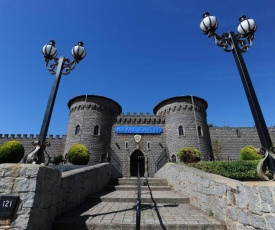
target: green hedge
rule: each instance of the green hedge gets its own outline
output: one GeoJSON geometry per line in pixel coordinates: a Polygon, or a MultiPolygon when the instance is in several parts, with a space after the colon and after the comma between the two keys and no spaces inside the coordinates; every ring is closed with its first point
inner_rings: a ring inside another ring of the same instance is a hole
{"type": "Polygon", "coordinates": [[[69,150],[67,156],[68,161],[73,164],[76,165],[86,165],[89,161],[90,157],[88,149],[85,145],[81,144],[74,144],[69,150]]]}
{"type": "Polygon", "coordinates": [[[232,179],[243,180],[252,180],[259,179],[259,177],[257,173],[257,165],[259,162],[259,160],[255,160],[251,161],[247,160],[243,160],[239,161],[225,161],[207,162],[191,163],[187,165],[207,172],[216,174],[227,177],[232,179]]]}
{"type": "Polygon", "coordinates": [[[4,144],[0,147],[0,163],[17,163],[23,158],[25,150],[24,149],[23,145],[18,141],[14,141],[9,141],[4,144]]]}

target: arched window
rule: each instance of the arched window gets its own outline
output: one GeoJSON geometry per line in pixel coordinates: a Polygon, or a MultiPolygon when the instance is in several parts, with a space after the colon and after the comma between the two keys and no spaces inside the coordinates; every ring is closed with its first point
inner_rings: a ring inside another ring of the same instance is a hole
{"type": "Polygon", "coordinates": [[[201,127],[202,126],[198,126],[198,134],[201,138],[203,135],[203,131],[201,127]]]}
{"type": "Polygon", "coordinates": [[[75,129],[75,135],[79,134],[80,132],[80,125],[77,125],[75,129]]]}
{"type": "Polygon", "coordinates": [[[172,162],[176,162],[176,156],[173,154],[171,157],[172,162]]]}
{"type": "Polygon", "coordinates": [[[178,131],[179,132],[179,136],[184,136],[185,135],[185,131],[183,127],[181,126],[179,126],[178,131]]]}
{"type": "Polygon", "coordinates": [[[94,135],[99,136],[99,126],[97,124],[94,128],[94,135]]]}

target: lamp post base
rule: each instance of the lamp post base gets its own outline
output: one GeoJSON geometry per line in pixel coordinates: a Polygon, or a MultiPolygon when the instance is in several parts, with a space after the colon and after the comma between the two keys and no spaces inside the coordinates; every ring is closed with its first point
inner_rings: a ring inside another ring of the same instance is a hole
{"type": "Polygon", "coordinates": [[[50,143],[46,142],[42,143],[42,145],[39,141],[35,141],[32,143],[35,147],[32,151],[23,158],[22,163],[33,164],[38,164],[45,165],[47,166],[50,162],[51,157],[49,155],[46,151],[46,146],[50,146],[50,143]]]}
{"type": "Polygon", "coordinates": [[[257,166],[257,172],[259,177],[263,180],[269,181],[270,180],[275,180],[275,172],[272,170],[275,162],[275,148],[274,146],[270,148],[270,151],[266,150],[265,148],[261,148],[259,151],[259,154],[261,154],[264,156],[263,159],[261,159],[257,166]]]}

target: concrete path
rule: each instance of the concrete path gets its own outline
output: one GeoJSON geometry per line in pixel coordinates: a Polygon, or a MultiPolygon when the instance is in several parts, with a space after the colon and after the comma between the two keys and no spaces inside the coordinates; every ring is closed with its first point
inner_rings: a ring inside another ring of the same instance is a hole
{"type": "MultiPolygon", "coordinates": [[[[137,187],[133,183],[137,179],[127,179],[123,178],[116,182],[124,185],[115,185],[109,186],[102,192],[89,197],[85,203],[58,219],[54,222],[53,229],[63,230],[68,229],[72,230],[77,229],[136,229],[136,208],[137,192],[132,189],[137,187]]],[[[149,182],[144,179],[143,188],[141,193],[142,201],[141,224],[141,229],[188,229],[221,230],[226,229],[225,225],[221,223],[214,218],[207,215],[191,205],[188,197],[184,197],[172,191],[167,191],[167,182],[156,179],[150,179],[149,182]],[[164,191],[159,191],[159,189],[150,185],[150,183],[165,187],[164,191]]]]}

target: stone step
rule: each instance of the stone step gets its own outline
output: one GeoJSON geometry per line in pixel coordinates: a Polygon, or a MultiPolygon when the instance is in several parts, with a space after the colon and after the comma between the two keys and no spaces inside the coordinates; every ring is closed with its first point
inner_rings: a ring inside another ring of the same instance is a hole
{"type": "MultiPolygon", "coordinates": [[[[107,190],[112,190],[110,191],[120,190],[137,191],[137,186],[135,185],[116,185],[118,186],[113,185],[109,185],[104,188],[107,190]]],[[[150,190],[155,191],[170,191],[171,189],[171,187],[167,186],[149,186],[151,187],[145,186],[141,186],[141,191],[146,191],[150,190]]]]}
{"type": "MultiPolygon", "coordinates": [[[[151,186],[166,186],[168,185],[167,180],[163,179],[155,178],[141,178],[141,185],[146,186],[149,184],[151,186]]],[[[131,177],[133,178],[122,178],[114,179],[110,180],[110,185],[137,185],[137,178],[131,177]]]]}
{"type": "MultiPolygon", "coordinates": [[[[183,197],[183,196],[172,191],[141,191],[141,202],[144,203],[169,203],[167,204],[176,203],[176,204],[189,203],[190,201],[191,200],[187,197],[183,197]]],[[[88,201],[99,202],[112,202],[129,203],[133,203],[133,204],[137,202],[137,191],[120,190],[116,191],[111,191],[105,190],[99,193],[88,197],[87,199],[88,201]]]]}
{"type": "MultiPolygon", "coordinates": [[[[107,230],[114,229],[129,230],[136,229],[136,208],[134,204],[130,203],[124,203],[102,202],[98,203],[90,202],[85,202],[84,204],[69,212],[56,220],[53,225],[53,230],[98,230],[106,229],[107,230]]],[[[218,221],[214,218],[209,216],[193,206],[189,204],[165,204],[160,203],[156,204],[142,204],[141,221],[140,220],[142,230],[153,230],[163,229],[172,230],[176,229],[187,230],[193,229],[200,230],[225,230],[226,226],[218,221]]]]}
{"type": "MultiPolygon", "coordinates": [[[[122,178],[110,181],[110,185],[100,192],[91,196],[81,205],[55,220],[52,230],[102,230],[102,229],[109,230],[114,229],[129,230],[136,229],[136,213],[137,191],[136,178],[122,178]]],[[[142,178],[141,195],[141,225],[140,229],[145,230],[169,229],[174,230],[178,229],[187,230],[193,229],[200,230],[226,230],[226,225],[221,223],[214,218],[201,211],[190,204],[190,199],[175,192],[168,186],[166,180],[151,178],[142,178]]]]}

